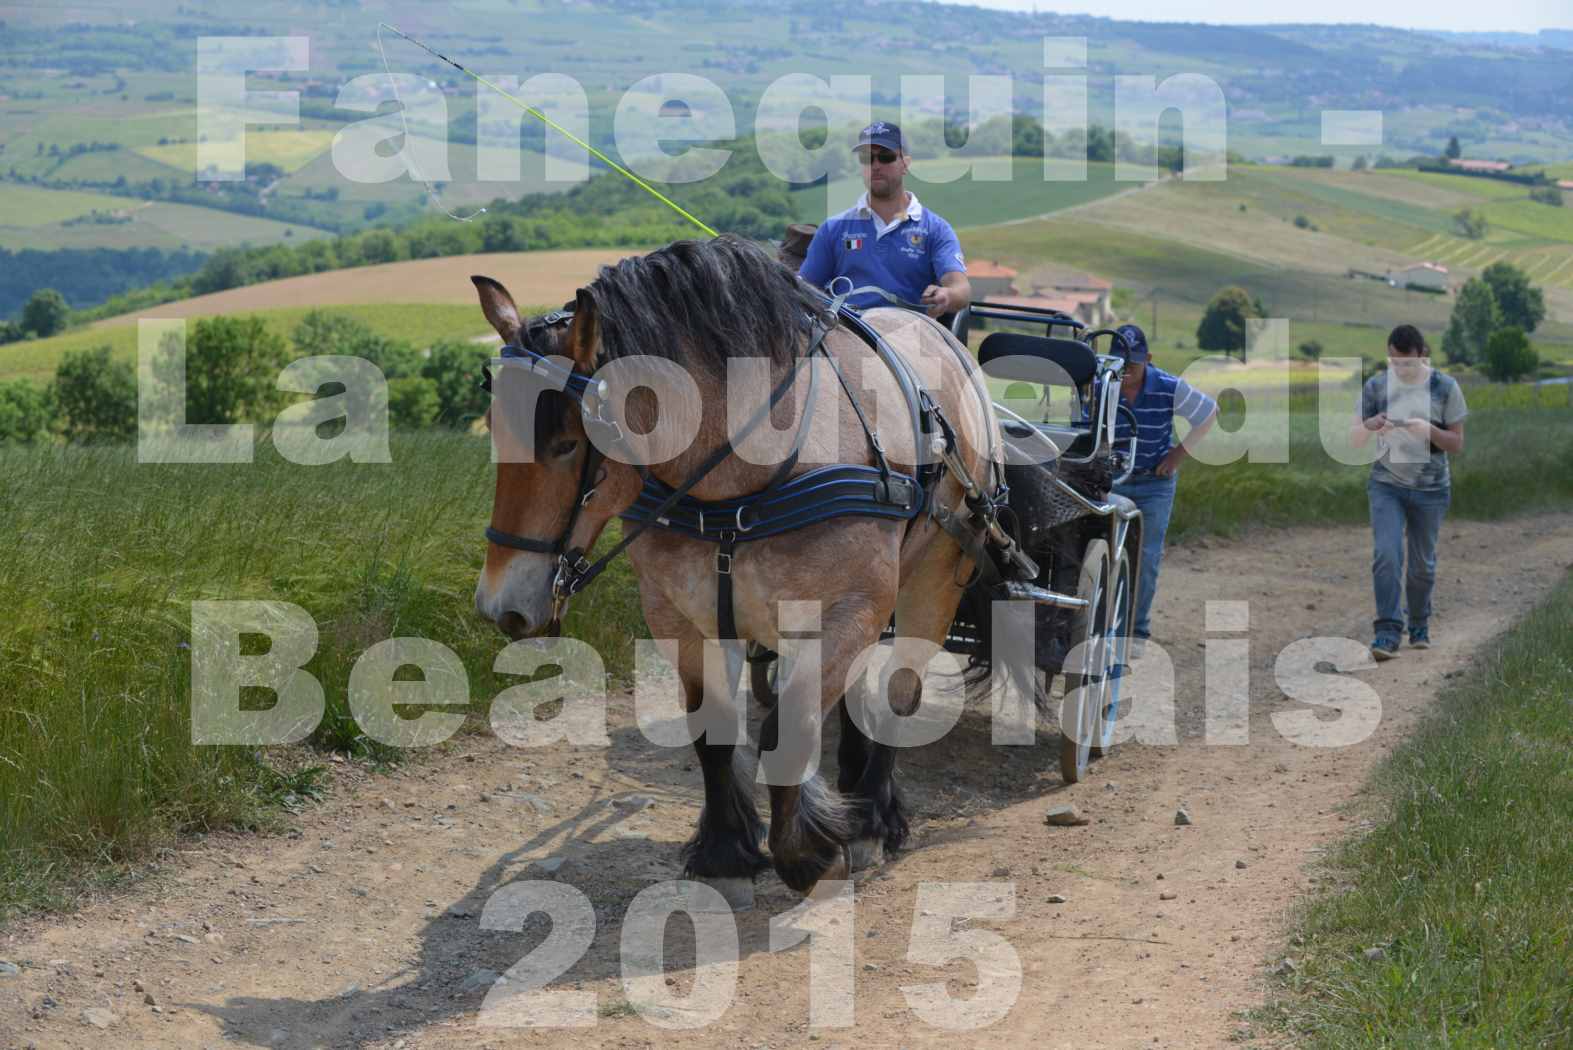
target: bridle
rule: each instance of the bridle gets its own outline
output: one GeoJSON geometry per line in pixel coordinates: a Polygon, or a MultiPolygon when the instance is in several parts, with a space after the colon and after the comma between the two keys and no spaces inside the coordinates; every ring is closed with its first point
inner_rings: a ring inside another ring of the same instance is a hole
{"type": "MultiPolygon", "coordinates": [[[[520,345],[504,344],[500,357],[526,364],[530,376],[543,387],[561,392],[578,406],[586,431],[588,447],[580,475],[578,492],[565,527],[553,541],[526,537],[488,526],[484,534],[491,543],[522,551],[555,555],[558,567],[553,579],[554,621],[559,621],[569,599],[591,582],[654,521],[659,521],[735,450],[731,440],[723,441],[698,467],[653,510],[651,518],[625,528],[618,543],[592,563],[582,547],[569,546],[575,525],[604,477],[605,449],[621,450],[624,462],[636,462],[622,427],[609,413],[610,399],[607,384],[575,370],[567,359],[538,350],[540,336],[574,321],[574,309],[564,308],[531,320],[523,331],[520,345]]],[[[771,393],[767,401],[734,435],[740,441],[760,426],[791,387],[807,361],[819,350],[832,325],[815,324],[806,350],[771,393]]],[[[770,487],[779,483],[795,467],[809,420],[805,412],[792,452],[777,470],[770,487]]],[[[484,369],[483,389],[492,392],[491,369],[484,369]]],[[[844,296],[832,301],[831,317],[838,317],[844,296]]],[[[811,368],[808,404],[812,405],[814,372],[811,368]]],[[[647,482],[651,477],[646,467],[638,468],[647,482]]],[[[874,440],[882,467],[885,456],[874,440]]]]}
{"type": "MultiPolygon", "coordinates": [[[[572,324],[575,311],[564,308],[531,320],[522,333],[521,345],[505,344],[499,355],[506,361],[520,361],[528,367],[533,389],[556,389],[578,406],[587,434],[587,451],[580,471],[578,490],[565,525],[555,539],[545,540],[519,535],[488,525],[484,536],[494,544],[518,550],[555,556],[559,564],[553,580],[554,620],[559,618],[567,599],[588,581],[578,582],[593,570],[582,547],[569,546],[577,522],[605,476],[603,447],[622,446],[626,441],[619,423],[607,416],[607,391],[605,381],[597,381],[577,371],[561,357],[545,354],[539,348],[541,338],[552,330],[572,324]],[[604,437],[598,443],[589,432],[598,430],[604,437]]],[[[493,383],[491,370],[485,367],[482,388],[490,394],[493,383]]]]}

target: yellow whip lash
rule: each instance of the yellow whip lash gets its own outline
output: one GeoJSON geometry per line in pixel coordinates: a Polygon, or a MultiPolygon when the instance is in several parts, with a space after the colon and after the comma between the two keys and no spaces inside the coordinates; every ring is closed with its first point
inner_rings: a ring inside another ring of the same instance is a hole
{"type": "MultiPolygon", "coordinates": [[[[397,88],[388,65],[385,51],[382,51],[381,30],[385,28],[427,52],[439,60],[464,73],[521,108],[525,112],[561,134],[662,202],[712,238],[718,235],[716,231],[638,176],[589,143],[584,141],[536,108],[525,103],[497,85],[388,23],[378,22],[378,46],[397,101],[400,105],[401,119],[404,115],[402,101],[398,99],[397,88]]],[[[408,124],[406,119],[404,125],[407,139],[408,124]]],[[[434,192],[428,181],[428,192],[434,192]]]]}

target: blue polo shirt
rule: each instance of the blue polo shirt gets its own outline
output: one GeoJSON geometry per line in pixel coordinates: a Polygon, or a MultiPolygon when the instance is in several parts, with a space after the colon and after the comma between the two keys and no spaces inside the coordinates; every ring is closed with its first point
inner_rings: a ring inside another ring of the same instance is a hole
{"type": "MultiPolygon", "coordinates": [[[[1150,473],[1174,447],[1173,421],[1176,415],[1186,419],[1193,428],[1206,421],[1216,410],[1216,401],[1181,378],[1164,371],[1149,362],[1146,367],[1142,387],[1133,401],[1120,397],[1136,418],[1138,430],[1135,470],[1139,473],[1150,473]]],[[[1123,413],[1118,419],[1115,438],[1122,443],[1129,440],[1131,428],[1123,413]]]]}
{"type": "MultiPolygon", "coordinates": [[[[911,194],[907,211],[888,226],[869,208],[866,192],[855,206],[827,220],[814,234],[799,272],[803,280],[830,291],[845,291],[847,283],[836,279],[834,290],[829,287],[832,280],[845,275],[853,288],[871,284],[912,303],[919,302],[925,287],[940,283],[940,278],[951,272],[965,272],[964,258],[955,232],[946,220],[922,207],[915,196],[911,194]]],[[[863,308],[885,304],[879,297],[866,293],[847,300],[853,306],[863,308]]]]}

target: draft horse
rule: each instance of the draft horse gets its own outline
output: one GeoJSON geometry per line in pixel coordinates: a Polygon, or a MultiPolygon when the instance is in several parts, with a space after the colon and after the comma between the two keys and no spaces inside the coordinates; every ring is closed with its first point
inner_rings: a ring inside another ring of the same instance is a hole
{"type": "MultiPolygon", "coordinates": [[[[761,726],[758,761],[779,758],[788,775],[769,775],[768,859],[760,847],[765,830],[754,804],[755,769],[746,742],[711,742],[712,732],[699,732],[694,745],[703,772],[705,799],[696,834],[684,847],[685,874],[751,900],[753,876],[771,864],[787,886],[808,894],[820,879],[839,879],[902,846],[909,827],[894,780],[897,749],[870,736],[866,692],[846,686],[893,620],[897,646],[941,644],[981,551],[944,525],[965,516],[966,484],[958,472],[985,479],[1000,438],[990,403],[964,349],[942,327],[919,314],[889,307],[849,315],[748,241],[725,236],[706,242],[682,242],[601,270],[569,308],[526,320],[501,283],[475,276],[483,313],[505,342],[502,370],[515,363],[557,381],[528,389],[534,410],[511,437],[534,455],[498,456],[489,542],[475,597],[476,609],[513,639],[555,634],[566,599],[598,571],[585,557],[608,522],[621,515],[646,622],[681,681],[691,728],[706,703],[738,704],[736,667],[742,641],[782,651],[778,602],[819,602],[819,661],[783,661],[776,701],[761,726]],[[816,773],[820,725],[833,705],[840,711],[839,771],[834,791],[816,773]],[[660,399],[651,391],[661,363],[685,369],[699,396],[660,399]],[[729,674],[706,672],[705,640],[735,639],[729,674]],[[685,426],[697,435],[681,447],[656,448],[658,437],[685,426]],[[742,359],[754,359],[756,382],[737,382],[742,359]],[[919,379],[921,420],[912,414],[912,378],[919,379]],[[947,469],[932,462],[941,442],[948,442],[947,469]],[[894,368],[877,348],[880,339],[900,357],[894,368]],[[787,741],[812,742],[791,754],[787,741]]],[[[917,711],[922,685],[918,674],[897,670],[881,684],[896,717],[917,711]]],[[[495,398],[487,419],[498,444],[508,439],[495,398]]]]}

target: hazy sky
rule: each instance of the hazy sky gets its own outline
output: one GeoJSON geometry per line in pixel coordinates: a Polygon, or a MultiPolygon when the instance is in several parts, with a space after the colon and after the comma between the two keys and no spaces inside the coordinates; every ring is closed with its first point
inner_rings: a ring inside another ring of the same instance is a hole
{"type": "Polygon", "coordinates": [[[1371,23],[1410,28],[1479,31],[1483,30],[1533,32],[1543,28],[1573,28],[1573,0],[1498,0],[1489,4],[1465,4],[1433,0],[1387,0],[1381,4],[1363,0],[1320,0],[1315,5],[1279,0],[1079,0],[961,0],[979,6],[1004,9],[1082,13],[1125,20],[1263,24],[1272,22],[1371,23]]]}

